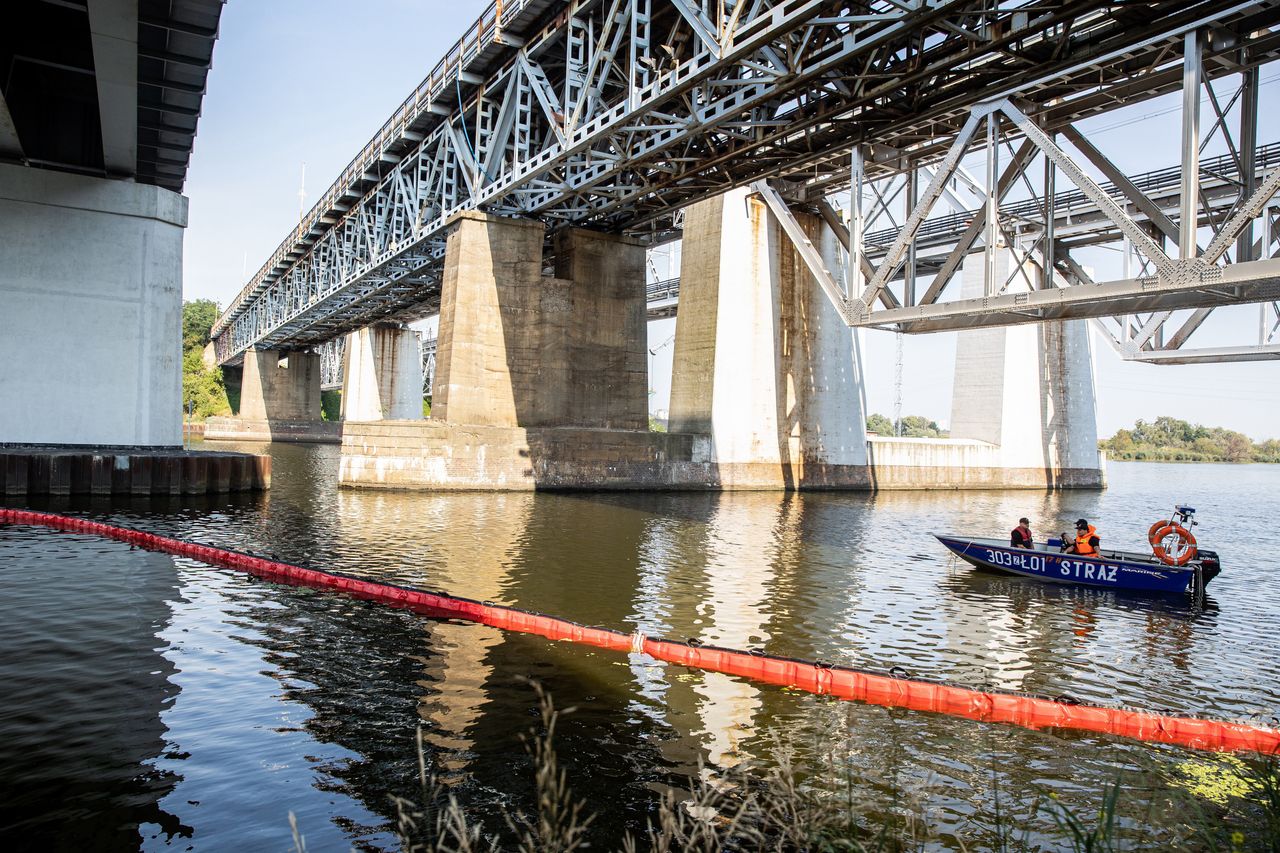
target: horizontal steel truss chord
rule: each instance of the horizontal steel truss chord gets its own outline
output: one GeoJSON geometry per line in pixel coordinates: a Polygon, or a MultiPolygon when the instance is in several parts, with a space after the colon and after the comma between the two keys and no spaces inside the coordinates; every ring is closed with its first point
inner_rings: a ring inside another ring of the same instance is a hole
{"type": "MultiPolygon", "coordinates": [[[[1122,99],[1148,97],[1174,85],[1167,56],[1185,30],[1210,23],[1238,37],[1258,29],[1259,4],[1157,2],[1132,11],[1095,2],[1033,2],[1014,10],[992,9],[989,3],[932,0],[915,4],[872,2],[854,15],[846,2],[779,0],[727,5],[711,30],[690,11],[708,6],[652,4],[647,0],[577,0],[539,28],[491,39],[454,64],[447,82],[434,81],[406,119],[389,123],[357,170],[349,171],[255,277],[215,327],[219,362],[235,363],[247,348],[308,346],[374,321],[422,316],[438,294],[447,223],[465,209],[648,234],[655,239],[671,232],[673,213],[688,203],[764,177],[796,177],[818,188],[840,170],[829,167],[837,152],[868,138],[901,156],[925,157],[955,133],[973,104],[1003,91],[1054,99],[1056,113],[1069,118],[1100,112],[1122,99]]],[[[1205,53],[1207,77],[1280,54],[1280,35],[1205,53]]],[[[892,171],[898,161],[872,158],[869,171],[892,171]]]]}

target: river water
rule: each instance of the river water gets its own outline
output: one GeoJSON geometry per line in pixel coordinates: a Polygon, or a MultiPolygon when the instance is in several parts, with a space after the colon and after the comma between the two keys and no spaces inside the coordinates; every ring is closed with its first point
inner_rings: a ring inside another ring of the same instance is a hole
{"type": "MultiPolygon", "coordinates": [[[[529,808],[533,782],[521,736],[537,723],[536,678],[564,709],[555,740],[571,785],[594,814],[594,849],[615,849],[622,832],[641,833],[660,792],[745,761],[772,762],[779,735],[792,744],[802,770],[836,747],[871,815],[917,814],[927,823],[927,848],[976,850],[1000,846],[996,802],[1036,839],[1053,847],[1057,821],[1035,805],[1051,794],[1068,807],[1089,813],[1117,780],[1141,802],[1142,818],[1125,819],[1154,843],[1176,843],[1186,832],[1185,798],[1162,798],[1217,766],[1214,756],[1098,735],[1044,732],[829,700],[732,678],[474,625],[444,622],[76,535],[0,527],[0,684],[0,839],[8,849],[286,849],[292,812],[311,851],[394,848],[392,797],[417,791],[416,733],[421,730],[428,762],[488,832],[502,833],[501,808],[529,808]]],[[[338,490],[335,447],[273,445],[274,488],[265,496],[32,504],[309,565],[499,602],[591,624],[881,670],[896,666],[925,677],[1230,719],[1280,717],[1280,643],[1277,638],[1280,467],[1110,463],[1108,491],[1052,494],[1022,491],[776,494],[432,494],[338,490]],[[1039,539],[1083,516],[1098,525],[1107,547],[1140,549],[1147,528],[1178,500],[1197,506],[1200,542],[1221,552],[1224,568],[1204,607],[977,573],[953,565],[930,531],[1001,535],[1027,514],[1039,539]]]]}

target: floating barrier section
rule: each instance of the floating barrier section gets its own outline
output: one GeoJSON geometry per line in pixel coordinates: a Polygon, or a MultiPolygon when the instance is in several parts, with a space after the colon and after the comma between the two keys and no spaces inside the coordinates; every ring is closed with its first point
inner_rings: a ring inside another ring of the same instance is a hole
{"type": "Polygon", "coordinates": [[[843,699],[1039,729],[1056,728],[1089,731],[1206,750],[1239,751],[1280,754],[1280,730],[1240,723],[1161,715],[1008,692],[983,690],[751,652],[679,642],[581,625],[567,620],[493,604],[291,565],[273,560],[78,518],[30,511],[0,508],[0,522],[40,526],[69,532],[95,535],[248,573],[274,581],[334,591],[438,617],[456,618],[500,628],[622,652],[644,653],[655,659],[843,699]]]}

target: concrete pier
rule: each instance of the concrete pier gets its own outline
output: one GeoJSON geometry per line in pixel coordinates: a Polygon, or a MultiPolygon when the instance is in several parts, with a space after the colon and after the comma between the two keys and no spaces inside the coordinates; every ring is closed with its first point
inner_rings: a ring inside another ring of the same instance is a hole
{"type": "Polygon", "coordinates": [[[648,433],[643,245],[627,238],[570,228],[555,235],[555,276],[542,276],[544,225],[469,212],[458,215],[447,243],[432,416],[429,421],[346,422],[339,479],[344,485],[484,489],[661,487],[675,476],[666,467],[671,461],[693,462],[696,439],[648,433]]]}
{"type": "MultiPolygon", "coordinates": [[[[742,188],[691,206],[686,212],[682,258],[680,310],[677,317],[670,411],[670,430],[710,436],[715,485],[722,488],[866,488],[870,485],[860,371],[852,330],[845,325],[764,202],[742,188]]],[[[839,270],[835,237],[817,217],[797,213],[797,218],[831,270],[839,270]]]]}
{"type": "Polygon", "coordinates": [[[341,416],[343,421],[418,420],[423,418],[422,371],[418,334],[408,328],[389,325],[379,325],[358,330],[348,335],[343,355],[344,360],[341,416]]]}
{"type": "Polygon", "coordinates": [[[182,445],[181,350],[182,239],[187,217],[187,200],[178,194],[155,186],[0,164],[0,359],[0,442],[178,448],[182,445]]]}
{"type": "Polygon", "coordinates": [[[556,236],[556,276],[542,276],[543,224],[468,212],[459,215],[447,245],[438,338],[433,418],[450,423],[509,427],[576,426],[647,430],[644,246],[627,238],[568,228],[556,236]]]}
{"type": "MultiPolygon", "coordinates": [[[[991,477],[1008,485],[1057,488],[1098,488],[1105,485],[1103,458],[1098,448],[1093,357],[1087,321],[1075,320],[959,332],[957,343],[951,438],[982,441],[999,449],[990,455],[991,477]]],[[[1009,282],[1005,292],[1027,292],[1039,273],[1021,253],[1003,247],[995,253],[996,280],[1009,282]]],[[[983,254],[970,254],[964,262],[962,298],[983,296],[983,254]]]]}
{"type": "Polygon", "coordinates": [[[315,353],[303,351],[251,350],[245,353],[241,378],[240,410],[236,417],[212,417],[206,420],[205,439],[209,441],[285,441],[337,443],[341,435],[341,423],[322,421],[320,357],[315,353]]]}

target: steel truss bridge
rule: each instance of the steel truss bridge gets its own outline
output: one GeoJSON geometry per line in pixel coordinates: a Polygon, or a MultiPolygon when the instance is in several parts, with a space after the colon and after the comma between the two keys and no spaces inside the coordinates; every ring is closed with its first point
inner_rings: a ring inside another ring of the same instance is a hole
{"type": "Polygon", "coordinates": [[[1125,316],[1121,340],[1128,351],[1177,348],[1198,322],[1166,338],[1162,328],[1182,308],[1199,315],[1225,303],[1274,301],[1280,294],[1280,261],[1258,259],[1273,227],[1265,209],[1280,183],[1280,171],[1257,162],[1258,66],[1280,57],[1280,2],[1034,0],[1001,4],[947,0],[570,0],[507,0],[492,6],[381,129],[244,288],[214,327],[218,360],[235,365],[247,348],[307,348],[374,322],[411,320],[433,313],[438,302],[445,234],[451,217],[467,209],[636,234],[657,243],[675,236],[680,208],[734,187],[752,185],[777,213],[817,278],[850,324],[920,332],[1069,317],[1125,316]],[[1152,96],[1183,92],[1183,133],[1176,210],[1166,186],[1143,190],[1076,130],[1075,122],[1152,96]],[[1119,281],[1090,283],[1070,255],[1070,234],[1057,231],[1058,179],[1073,185],[1134,251],[1139,273],[1119,281]],[[1012,229],[1040,274],[1032,292],[1013,292],[989,275],[981,300],[942,299],[964,255],[979,248],[990,258],[1012,229]],[[982,202],[941,262],[929,254],[933,223],[966,208],[956,196],[962,161],[970,151],[987,151],[986,179],[976,186],[982,202]],[[850,261],[835,271],[824,269],[790,212],[793,205],[821,209],[848,238],[850,261]],[[1228,193],[1201,179],[1201,94],[1208,91],[1215,119],[1206,126],[1228,139],[1237,175],[1228,193]],[[880,213],[862,209],[868,196],[884,197],[895,181],[908,188],[905,221],[883,253],[864,234],[880,213]],[[850,186],[855,187],[843,218],[824,199],[850,186]],[[1230,102],[1214,88],[1229,77],[1241,82],[1230,102]],[[1100,187],[1080,165],[1083,160],[1105,176],[1111,188],[1100,187]],[[1261,215],[1268,233],[1256,241],[1251,231],[1261,215]],[[1227,127],[1236,103],[1240,128],[1227,127]]]}
{"type": "MultiPolygon", "coordinates": [[[[1210,309],[1189,315],[1182,334],[1166,338],[1163,322],[1141,341],[1136,340],[1149,317],[1123,315],[1094,321],[1109,342],[1124,359],[1165,363],[1280,358],[1280,348],[1273,346],[1280,334],[1280,303],[1260,304],[1259,343],[1227,349],[1217,348],[1182,349],[1183,342],[1207,317],[1210,309]]],[[[1072,250],[1124,242],[1122,232],[1086,194],[1076,191],[1055,194],[1053,206],[1057,254],[1075,283],[1091,283],[1082,266],[1073,259],[1072,250]]],[[[918,276],[936,275],[983,210],[974,208],[925,220],[916,236],[917,256],[913,268],[918,276]]],[[[1238,200],[1241,181],[1238,158],[1230,154],[1200,161],[1203,220],[1212,221],[1224,219],[1238,200]]],[[[886,221],[890,226],[864,234],[864,247],[869,263],[878,265],[903,229],[894,222],[894,203],[902,197],[910,177],[883,181],[873,188],[873,222],[886,221]]],[[[999,219],[1005,244],[1026,247],[1043,232],[1043,196],[1000,206],[999,219]]],[[[1173,215],[1179,206],[1181,167],[1171,167],[1124,178],[1154,203],[1150,211],[1173,215]]],[[[673,317],[678,313],[679,277],[651,281],[646,287],[647,316],[651,320],[673,317]]],[[[342,387],[345,337],[339,336],[315,347],[321,356],[323,390],[336,390],[342,387]]],[[[1267,210],[1265,234],[1253,247],[1252,257],[1280,257],[1280,205],[1267,210]]],[[[430,397],[435,364],[436,338],[421,337],[424,395],[430,397]]],[[[1280,143],[1272,143],[1255,149],[1254,162],[1259,171],[1280,167],[1280,143]]],[[[1110,196],[1123,200],[1123,188],[1109,181],[1100,186],[1110,196]]],[[[1130,212],[1137,223],[1151,223],[1148,213],[1130,205],[1130,212]]],[[[809,210],[829,218],[835,214],[825,201],[809,210]]],[[[971,195],[979,189],[977,181],[962,173],[971,195]]],[[[894,275],[897,282],[906,278],[906,265],[894,275]]],[[[953,196],[953,204],[963,207],[967,202],[953,196]]],[[[1141,266],[1142,258],[1131,256],[1130,263],[1141,266]]]]}

